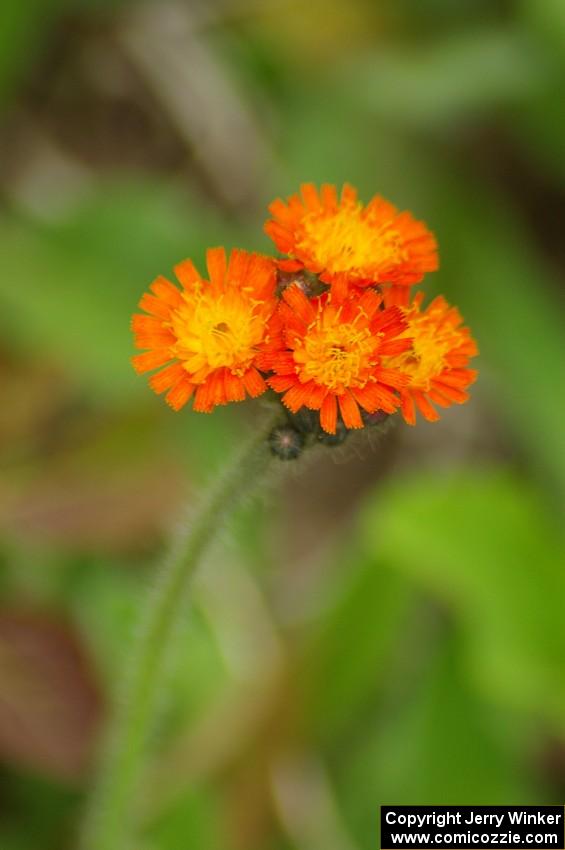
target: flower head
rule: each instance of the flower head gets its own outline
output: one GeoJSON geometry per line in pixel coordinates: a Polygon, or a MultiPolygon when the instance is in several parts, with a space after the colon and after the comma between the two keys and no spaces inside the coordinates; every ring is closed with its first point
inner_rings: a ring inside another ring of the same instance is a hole
{"type": "Polygon", "coordinates": [[[149,383],[156,393],[167,391],[166,400],[174,410],[179,410],[195,394],[193,407],[195,411],[209,412],[216,406],[260,395],[266,390],[266,383],[254,364],[257,354],[265,338],[266,326],[276,307],[275,295],[276,271],[274,262],[268,258],[238,250],[232,252],[228,263],[223,247],[208,250],[207,261],[209,281],[202,278],[190,260],[186,260],[175,267],[175,273],[182,289],[160,276],[150,285],[151,293],[144,294],[139,305],[148,315],[136,314],[132,322],[136,346],[147,351],[134,357],[132,362],[138,374],[165,366],[150,378],[149,383]]]}
{"type": "Polygon", "coordinates": [[[364,207],[353,188],[346,183],[339,198],[335,186],[325,184],[319,190],[310,182],[285,202],[277,199],[270,206],[272,217],[264,227],[285,257],[275,259],[235,249],[228,259],[223,248],[209,249],[207,256],[208,279],[203,279],[189,259],[174,267],[180,287],[159,276],[139,301],[144,314],[135,314],[132,324],[137,348],[146,350],[132,359],[137,372],[155,371],[148,383],[177,411],[194,395],[194,411],[210,412],[215,406],[260,395],[270,386],[291,414],[273,433],[271,448],[281,457],[296,457],[307,443],[341,444],[351,429],[381,424],[399,408],[407,422],[414,425],[417,408],[429,421],[439,418],[434,404],[445,407],[468,400],[467,389],[477,374],[467,366],[478,350],[458,311],[439,296],[423,311],[421,294],[410,301],[410,286],[438,267],[436,239],[426,226],[377,195],[364,207]]]}
{"type": "Polygon", "coordinates": [[[420,292],[414,299],[410,307],[403,310],[407,323],[405,335],[412,338],[412,349],[387,359],[387,366],[404,372],[408,378],[408,384],[400,389],[402,414],[407,423],[413,425],[416,420],[416,408],[429,421],[438,420],[439,416],[432,402],[442,407],[448,407],[454,403],[464,403],[468,398],[466,388],[476,380],[477,372],[468,367],[469,360],[478,353],[477,346],[468,328],[462,326],[462,317],[457,309],[449,305],[443,297],[436,297],[425,310],[420,309],[423,296],[420,292]]]}
{"type": "Polygon", "coordinates": [[[320,411],[320,425],[325,432],[335,435],[338,419],[338,407],[344,425],[350,429],[364,427],[360,408],[370,413],[380,410],[394,413],[400,402],[394,391],[406,385],[407,379],[399,370],[385,366],[384,359],[411,349],[411,339],[401,336],[407,325],[398,306],[381,310],[382,298],[374,289],[357,291],[345,299],[334,300],[332,291],[309,300],[299,286],[293,284],[284,290],[281,305],[271,324],[271,336],[258,360],[260,367],[275,373],[268,381],[269,386],[283,395],[282,401],[294,414],[303,407],[320,411]]]}
{"type": "Polygon", "coordinates": [[[320,276],[321,280],[333,285],[342,297],[350,285],[364,286],[378,284],[392,284],[396,291],[396,302],[404,304],[408,302],[409,286],[421,281],[425,273],[437,270],[438,262],[436,239],[423,223],[415,220],[409,212],[399,213],[396,207],[377,195],[365,207],[360,203],[355,189],[345,184],[339,200],[335,186],[324,184],[319,192],[313,184],[308,183],[301,186],[301,197],[296,193],[286,201],[277,198],[269,207],[272,217],[265,225],[265,230],[272,239],[280,252],[288,255],[288,259],[279,260],[279,266],[286,271],[297,271],[303,268],[320,276]]]}

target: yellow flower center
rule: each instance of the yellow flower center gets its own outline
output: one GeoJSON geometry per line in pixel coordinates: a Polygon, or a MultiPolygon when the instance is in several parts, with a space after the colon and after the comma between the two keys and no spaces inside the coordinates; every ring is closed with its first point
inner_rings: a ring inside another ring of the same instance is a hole
{"type": "Polygon", "coordinates": [[[409,328],[400,336],[413,338],[413,348],[393,358],[394,366],[410,377],[410,386],[425,391],[430,389],[431,381],[442,372],[446,364],[446,355],[460,344],[460,335],[450,322],[446,321],[442,323],[439,316],[432,314],[421,313],[409,319],[409,328]]]}
{"type": "Polygon", "coordinates": [[[248,369],[264,336],[266,317],[262,303],[253,301],[244,291],[233,289],[214,297],[205,284],[201,289],[182,294],[186,302],[173,313],[171,327],[178,341],[173,348],[173,355],[181,361],[196,383],[204,381],[209,374],[219,367],[227,367],[234,375],[242,376],[248,369]]]}
{"type": "Polygon", "coordinates": [[[346,388],[363,386],[367,382],[374,360],[373,356],[379,347],[380,337],[372,335],[368,327],[363,323],[355,322],[325,326],[319,316],[317,321],[311,325],[300,344],[294,351],[294,358],[299,368],[299,375],[301,382],[306,383],[309,379],[338,393],[343,392],[346,388]]]}
{"type": "Polygon", "coordinates": [[[297,243],[298,248],[309,253],[325,269],[333,273],[360,271],[377,279],[379,270],[403,262],[404,254],[398,232],[387,224],[378,224],[363,216],[361,205],[353,207],[344,207],[334,213],[309,213],[303,220],[303,236],[297,243]]]}

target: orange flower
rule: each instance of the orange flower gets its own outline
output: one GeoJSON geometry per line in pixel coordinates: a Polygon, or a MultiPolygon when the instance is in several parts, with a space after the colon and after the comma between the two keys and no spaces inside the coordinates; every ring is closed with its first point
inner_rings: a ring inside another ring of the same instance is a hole
{"type": "Polygon", "coordinates": [[[422,222],[416,221],[409,212],[399,213],[395,207],[380,196],[376,196],[364,207],[358,200],[356,190],[348,185],[344,186],[339,201],[335,185],[322,185],[320,193],[312,183],[301,185],[301,197],[295,193],[286,203],[279,198],[268,207],[273,217],[265,224],[265,231],[272,238],[280,252],[289,255],[289,260],[279,260],[279,267],[286,271],[297,271],[303,268],[319,275],[324,282],[334,285],[342,298],[349,284],[361,286],[377,284],[392,284],[395,290],[397,303],[408,304],[409,286],[422,280],[424,274],[438,269],[437,243],[433,235],[422,222]]]}
{"type": "Polygon", "coordinates": [[[166,400],[174,410],[180,410],[195,392],[194,411],[209,412],[217,405],[261,395],[266,389],[266,383],[253,363],[265,336],[266,326],[276,307],[275,297],[276,271],[274,262],[268,258],[238,250],[232,252],[228,264],[223,247],[207,251],[209,281],[203,280],[190,260],[185,260],[175,267],[175,274],[182,286],[182,291],[164,277],[158,277],[150,286],[152,293],[144,294],[139,305],[148,315],[135,314],[132,323],[137,348],[149,350],[132,359],[136,372],[142,373],[164,366],[150,378],[149,383],[156,393],[167,391],[166,400]]]}
{"type": "Polygon", "coordinates": [[[271,336],[258,360],[261,369],[275,373],[268,381],[269,386],[283,395],[282,401],[294,414],[302,407],[320,411],[320,423],[323,430],[333,435],[336,431],[338,408],[345,426],[350,429],[364,427],[360,407],[369,414],[380,410],[393,413],[400,403],[394,391],[406,385],[408,379],[396,369],[384,367],[384,358],[400,354],[412,347],[408,337],[399,338],[407,326],[399,307],[381,309],[382,297],[374,289],[358,290],[345,299],[335,300],[331,292],[309,300],[297,284],[291,284],[283,293],[281,304],[271,323],[271,336]]]}
{"type": "Polygon", "coordinates": [[[423,296],[420,292],[414,299],[410,307],[403,310],[408,325],[403,335],[413,338],[412,349],[387,359],[387,366],[404,372],[409,378],[408,386],[400,389],[402,413],[407,424],[415,425],[417,408],[428,421],[435,421],[440,418],[431,401],[442,407],[448,407],[455,403],[464,403],[468,398],[467,387],[477,378],[477,371],[468,368],[469,359],[479,353],[477,346],[467,327],[461,327],[463,320],[458,310],[450,306],[442,296],[436,297],[425,310],[420,310],[423,296]]]}

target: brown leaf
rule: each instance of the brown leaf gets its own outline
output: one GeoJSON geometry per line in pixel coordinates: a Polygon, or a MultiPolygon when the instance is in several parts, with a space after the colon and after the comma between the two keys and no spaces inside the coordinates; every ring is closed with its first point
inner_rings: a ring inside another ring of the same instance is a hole
{"type": "Polygon", "coordinates": [[[114,471],[103,469],[99,475],[87,470],[58,473],[49,470],[50,474],[36,477],[24,487],[10,489],[10,484],[5,484],[0,491],[0,531],[3,527],[10,536],[43,544],[60,546],[66,549],[85,549],[104,552],[136,549],[164,529],[164,517],[173,515],[180,501],[181,483],[179,470],[170,463],[162,462],[159,467],[131,469],[125,467],[114,471]]]}
{"type": "Polygon", "coordinates": [[[102,699],[88,658],[72,628],[43,614],[24,612],[0,611],[0,758],[66,780],[81,778],[87,768],[102,712],[102,699]]]}

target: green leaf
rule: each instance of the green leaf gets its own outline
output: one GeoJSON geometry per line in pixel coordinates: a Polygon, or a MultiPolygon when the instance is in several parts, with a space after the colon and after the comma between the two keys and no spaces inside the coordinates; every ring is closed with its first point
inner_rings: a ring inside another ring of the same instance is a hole
{"type": "Polygon", "coordinates": [[[162,816],[148,834],[148,847],[152,850],[185,850],[190,847],[223,849],[226,845],[222,832],[222,816],[217,793],[211,789],[189,790],[162,816]]]}
{"type": "Polygon", "coordinates": [[[52,20],[58,10],[64,6],[63,0],[27,0],[23,3],[18,0],[3,0],[0,30],[0,103],[6,99],[13,85],[29,65],[30,57],[36,57],[44,40],[50,33],[52,20]]]}
{"type": "Polygon", "coordinates": [[[61,846],[62,836],[67,833],[70,821],[76,811],[78,800],[76,791],[46,779],[27,773],[12,771],[3,766],[2,773],[2,816],[0,824],[0,846],[5,850],[54,850],[61,846]]]}
{"type": "Polygon", "coordinates": [[[436,43],[415,49],[384,47],[360,58],[338,71],[338,81],[362,107],[384,119],[428,131],[435,126],[450,124],[480,110],[491,109],[529,99],[543,88],[548,74],[541,50],[536,49],[536,43],[517,31],[485,29],[458,35],[451,35],[436,43]]]}
{"type": "Polygon", "coordinates": [[[552,73],[543,91],[523,104],[522,108],[513,115],[514,119],[509,128],[515,139],[515,144],[523,149],[525,157],[533,163],[539,162],[540,168],[550,182],[558,178],[562,185],[565,178],[565,168],[563,156],[565,141],[565,117],[562,107],[562,95],[565,81],[565,6],[560,0],[521,0],[517,8],[523,25],[532,37],[538,40],[540,50],[544,52],[545,63],[551,67],[552,73]]]}
{"type": "MultiPolygon", "coordinates": [[[[378,805],[446,805],[459,803],[501,805],[509,801],[528,803],[532,798],[534,788],[520,762],[512,740],[517,720],[507,714],[504,722],[468,688],[457,639],[447,633],[431,653],[426,666],[408,685],[408,694],[401,704],[389,706],[388,712],[382,714],[381,723],[366,731],[359,744],[347,754],[340,774],[341,798],[360,846],[376,846],[378,831],[378,805]]],[[[421,646],[412,646],[413,652],[421,654],[421,646]]]]}
{"type": "MultiPolygon", "coordinates": [[[[107,561],[90,561],[76,574],[69,603],[87,636],[104,676],[109,690],[121,688],[124,655],[136,638],[140,608],[143,604],[147,581],[154,580],[154,568],[149,579],[145,574],[132,574],[107,561]]],[[[201,612],[196,606],[188,606],[186,614],[178,628],[175,643],[167,660],[166,713],[162,726],[166,737],[174,731],[174,727],[186,723],[188,717],[199,715],[225,681],[225,666],[214,637],[201,612]]]]}
{"type": "Polygon", "coordinates": [[[565,7],[561,0],[520,0],[519,9],[526,24],[531,31],[536,31],[545,37],[548,46],[553,46],[557,56],[563,60],[563,50],[565,46],[565,7]]]}
{"type": "Polygon", "coordinates": [[[355,724],[360,714],[379,694],[386,676],[391,655],[400,631],[404,625],[411,596],[406,583],[401,577],[386,570],[376,556],[359,548],[355,552],[349,550],[340,570],[334,581],[326,588],[331,600],[314,626],[302,673],[307,696],[307,708],[312,734],[322,741],[331,740],[355,724]]]}
{"type": "Polygon", "coordinates": [[[435,285],[458,304],[477,338],[481,355],[476,366],[486,369],[478,380],[486,379],[495,405],[502,420],[528,450],[535,466],[565,494],[565,432],[561,424],[565,419],[565,394],[559,390],[565,379],[562,327],[557,303],[552,296],[553,283],[550,270],[517,216],[488,189],[470,181],[466,175],[446,170],[436,185],[436,226],[441,248],[442,266],[435,285]]]}
{"type": "Polygon", "coordinates": [[[491,701],[532,715],[537,714],[565,727],[565,685],[563,681],[563,659],[565,655],[565,622],[562,615],[565,602],[565,548],[563,538],[537,491],[509,474],[486,471],[482,473],[467,472],[447,477],[427,475],[398,481],[367,506],[363,527],[368,542],[391,567],[410,577],[450,609],[464,637],[470,674],[478,687],[491,701]]]}

